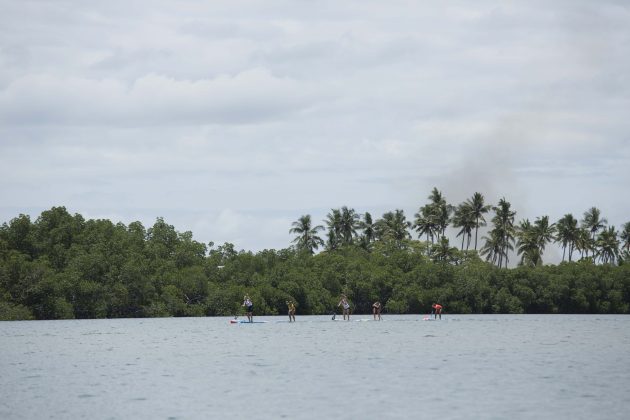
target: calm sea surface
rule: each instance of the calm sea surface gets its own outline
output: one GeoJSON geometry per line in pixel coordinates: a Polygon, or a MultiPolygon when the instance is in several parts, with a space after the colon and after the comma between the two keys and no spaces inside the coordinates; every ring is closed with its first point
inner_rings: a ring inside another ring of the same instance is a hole
{"type": "Polygon", "coordinates": [[[479,316],[445,315],[441,321],[424,322],[421,316],[385,316],[382,322],[354,322],[367,316],[353,316],[352,322],[332,322],[329,316],[298,317],[296,323],[277,322],[285,317],[257,317],[271,322],[262,324],[229,324],[229,318],[186,318],[0,322],[0,419],[282,419],[404,419],[408,418],[471,419],[630,419],[630,316],[586,315],[485,315],[479,316]]]}

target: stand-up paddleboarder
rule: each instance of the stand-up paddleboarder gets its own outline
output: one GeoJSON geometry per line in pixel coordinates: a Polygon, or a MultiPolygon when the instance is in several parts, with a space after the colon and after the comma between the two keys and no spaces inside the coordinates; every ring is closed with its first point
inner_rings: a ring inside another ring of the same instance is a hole
{"type": "Polygon", "coordinates": [[[441,305],[437,303],[433,303],[432,306],[434,315],[434,319],[437,319],[439,315],[439,319],[441,319],[442,309],[443,309],[442,305],[441,305]]]}
{"type": "Polygon", "coordinates": [[[292,322],[292,321],[295,322],[295,314],[296,310],[295,303],[292,301],[287,301],[286,303],[288,307],[288,311],[289,321],[292,322]]]}
{"type": "Polygon", "coordinates": [[[253,303],[249,295],[245,295],[244,297],[244,301],[242,305],[242,306],[246,308],[246,312],[247,318],[249,322],[253,322],[253,303]]]}
{"type": "Polygon", "coordinates": [[[381,320],[381,310],[382,306],[379,300],[378,302],[373,303],[372,307],[373,309],[373,314],[374,320],[381,320]]]}
{"type": "Polygon", "coordinates": [[[338,305],[342,307],[343,313],[343,319],[346,320],[346,315],[349,322],[350,318],[350,305],[345,294],[341,294],[341,299],[338,305]]]}

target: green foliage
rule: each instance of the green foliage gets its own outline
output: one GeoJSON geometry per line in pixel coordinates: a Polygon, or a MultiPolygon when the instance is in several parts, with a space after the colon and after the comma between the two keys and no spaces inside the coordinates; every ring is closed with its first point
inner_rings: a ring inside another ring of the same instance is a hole
{"type": "Polygon", "coordinates": [[[22,305],[9,302],[0,301],[0,321],[26,320],[30,320],[35,319],[30,309],[22,305]]]}
{"type": "MultiPolygon", "coordinates": [[[[104,220],[85,220],[81,215],[71,215],[62,206],[43,212],[33,223],[29,216],[21,215],[0,227],[0,320],[126,317],[199,316],[232,316],[244,314],[243,297],[246,293],[253,298],[255,314],[286,314],[288,299],[296,303],[298,315],[325,314],[337,311],[340,293],[346,294],[354,313],[370,313],[373,301],[381,300],[385,313],[429,313],[433,302],[440,302],[449,313],[630,313],[630,259],[625,248],[618,254],[589,256],[577,262],[564,262],[558,266],[540,264],[531,250],[542,249],[550,240],[548,220],[539,221],[540,233],[521,226],[518,246],[528,253],[521,266],[511,269],[502,268],[505,255],[505,235],[512,235],[509,202],[494,209],[506,213],[505,231],[498,236],[497,249],[485,248],[498,260],[485,263],[469,245],[487,210],[484,206],[471,216],[470,204],[456,210],[466,239],[453,248],[443,234],[449,209],[437,189],[430,197],[431,203],[416,216],[415,228],[423,236],[416,241],[405,234],[410,225],[401,211],[385,213],[383,218],[373,223],[369,213],[361,219],[351,208],[334,209],[329,216],[329,232],[334,240],[324,251],[314,255],[303,247],[253,252],[238,251],[233,244],[207,245],[194,240],[191,232],[180,233],[160,217],[149,229],[136,222],[127,225],[104,220]]],[[[599,244],[615,246],[616,231],[604,230],[589,222],[591,238],[599,232],[599,244]]],[[[568,237],[561,240],[571,256],[574,238],[568,237]]],[[[627,248],[627,237],[620,234],[623,246],[627,248]]],[[[306,222],[299,228],[306,232],[306,222]]]]}

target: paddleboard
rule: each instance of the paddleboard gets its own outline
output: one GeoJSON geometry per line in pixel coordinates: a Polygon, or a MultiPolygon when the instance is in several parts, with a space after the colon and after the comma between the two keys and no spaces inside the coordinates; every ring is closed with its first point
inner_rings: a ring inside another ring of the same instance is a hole
{"type": "MultiPolygon", "coordinates": [[[[376,320],[365,318],[361,318],[363,319],[351,319],[350,321],[358,322],[375,321],[377,321],[376,320]]],[[[332,320],[334,321],[347,322],[349,321],[342,318],[336,318],[332,320]]]]}
{"type": "Polygon", "coordinates": [[[230,323],[235,324],[244,324],[261,323],[266,323],[269,321],[256,321],[250,322],[246,320],[236,320],[232,319],[231,321],[230,319],[230,323]]]}

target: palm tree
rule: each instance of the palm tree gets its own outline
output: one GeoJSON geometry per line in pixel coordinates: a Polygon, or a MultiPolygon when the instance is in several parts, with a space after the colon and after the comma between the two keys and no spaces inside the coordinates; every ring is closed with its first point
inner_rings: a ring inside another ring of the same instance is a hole
{"type": "Polygon", "coordinates": [[[432,204],[437,205],[442,204],[440,203],[445,203],[445,200],[443,194],[436,188],[438,187],[434,187],[428,197],[432,204]]]}
{"type": "Polygon", "coordinates": [[[493,263],[491,264],[496,264],[500,261],[500,257],[503,252],[503,248],[502,239],[499,232],[497,230],[493,230],[489,232],[489,236],[483,236],[482,238],[485,242],[479,251],[481,256],[485,256],[487,261],[493,263]]]}
{"type": "Polygon", "coordinates": [[[628,222],[623,225],[623,230],[620,235],[621,240],[623,241],[622,246],[626,251],[630,251],[630,222],[628,222]]]}
{"type": "Polygon", "coordinates": [[[486,222],[484,216],[493,207],[490,205],[486,205],[484,202],[484,197],[480,192],[475,192],[472,197],[473,198],[467,200],[467,204],[471,207],[472,216],[475,221],[475,252],[477,249],[477,240],[479,226],[480,227],[486,226],[486,222]]]}
{"type": "Polygon", "coordinates": [[[520,265],[542,265],[543,261],[542,257],[547,243],[551,242],[554,238],[554,234],[556,230],[555,224],[549,224],[549,216],[543,216],[536,219],[535,224],[531,224],[528,219],[522,221],[516,229],[516,235],[518,239],[517,246],[517,255],[522,255],[520,265]]]}
{"type": "Polygon", "coordinates": [[[433,245],[436,237],[443,236],[450,220],[450,215],[453,211],[453,207],[447,204],[442,194],[437,188],[433,188],[432,192],[428,197],[430,203],[421,207],[415,215],[415,219],[412,227],[418,232],[419,238],[426,234],[426,240],[428,245],[429,239],[433,245]]]}
{"type": "Polygon", "coordinates": [[[357,235],[357,230],[359,227],[360,216],[356,212],[354,209],[349,209],[345,206],[343,206],[340,212],[339,231],[341,235],[341,240],[344,245],[348,245],[353,243],[354,239],[357,235]]]}
{"type": "Polygon", "coordinates": [[[517,255],[521,255],[520,265],[535,266],[542,264],[541,253],[538,244],[538,240],[535,229],[535,226],[531,224],[529,220],[526,219],[522,221],[516,229],[517,245],[516,243],[517,251],[517,255]]]}
{"type": "Polygon", "coordinates": [[[557,231],[556,242],[560,242],[562,244],[563,252],[563,262],[565,259],[565,253],[568,246],[569,252],[568,261],[571,262],[574,248],[578,233],[578,226],[577,228],[578,221],[569,212],[556,223],[557,231]]]}
{"type": "Polygon", "coordinates": [[[331,209],[331,212],[327,216],[325,221],[328,228],[327,234],[328,238],[326,245],[327,249],[332,250],[337,249],[341,242],[341,236],[342,238],[341,229],[341,221],[342,217],[339,209],[331,209]]]}
{"type": "Polygon", "coordinates": [[[615,264],[615,259],[619,257],[619,245],[618,234],[613,225],[601,232],[596,241],[597,251],[597,256],[599,256],[603,264],[615,264]]]}
{"type": "Polygon", "coordinates": [[[381,219],[376,222],[376,229],[378,237],[384,240],[394,240],[398,246],[402,248],[402,242],[406,239],[412,238],[408,231],[411,227],[411,222],[407,221],[403,210],[398,209],[393,212],[384,213],[381,219]]]}
{"type": "Polygon", "coordinates": [[[408,230],[411,228],[411,222],[407,221],[403,209],[397,209],[394,213],[390,223],[390,229],[393,234],[395,240],[400,242],[406,239],[410,239],[411,236],[408,230]]]}
{"type": "Polygon", "coordinates": [[[585,227],[581,227],[577,229],[575,241],[575,249],[580,252],[580,259],[588,257],[589,251],[594,248],[594,242],[591,237],[589,232],[585,227]]]}
{"type": "Polygon", "coordinates": [[[458,252],[456,248],[450,247],[449,240],[443,235],[435,246],[431,248],[431,257],[434,262],[455,262],[457,259],[457,254],[458,252]]]}
{"type": "Polygon", "coordinates": [[[455,209],[454,205],[444,203],[437,207],[437,216],[438,226],[440,233],[441,237],[445,237],[447,228],[451,221],[451,216],[455,209]]]}
{"type": "Polygon", "coordinates": [[[549,224],[549,216],[543,216],[538,218],[534,223],[534,230],[538,247],[540,251],[541,257],[544,252],[546,245],[554,240],[556,231],[556,223],[549,224]]]}
{"type": "Polygon", "coordinates": [[[554,234],[556,230],[555,223],[549,224],[549,216],[544,216],[536,219],[535,224],[531,224],[528,219],[523,220],[516,229],[516,236],[518,239],[516,246],[518,255],[522,255],[520,264],[534,266],[543,264],[542,256],[548,243],[554,239],[554,234]]]}
{"type": "Polygon", "coordinates": [[[375,226],[373,222],[371,214],[367,211],[363,216],[363,220],[359,222],[359,227],[363,232],[361,236],[361,244],[364,248],[369,249],[371,244],[376,238],[375,226]]]}
{"type": "Polygon", "coordinates": [[[298,250],[302,250],[312,254],[317,250],[319,246],[324,244],[323,240],[317,235],[317,231],[324,229],[323,226],[318,225],[312,228],[311,215],[303,215],[296,221],[292,223],[292,227],[289,232],[298,235],[293,241],[296,245],[298,250]]]}
{"type": "Polygon", "coordinates": [[[622,251],[620,252],[619,259],[625,262],[630,262],[630,222],[628,222],[623,225],[623,229],[620,235],[620,238],[622,242],[621,244],[622,251]]]}
{"type": "Polygon", "coordinates": [[[495,214],[492,220],[493,226],[493,231],[492,236],[496,236],[501,247],[501,251],[498,257],[498,266],[502,267],[504,261],[507,269],[507,267],[509,260],[508,256],[510,251],[514,249],[513,245],[515,237],[514,219],[517,212],[511,210],[511,204],[502,197],[497,206],[493,207],[495,214]]]}
{"type": "Polygon", "coordinates": [[[446,203],[446,201],[442,193],[435,187],[434,188],[429,196],[431,211],[435,219],[437,233],[443,237],[445,235],[445,231],[449,224],[450,220],[450,216],[454,209],[452,205],[446,203]]]}
{"type": "Polygon", "coordinates": [[[430,239],[432,245],[434,243],[434,239],[437,233],[438,225],[436,216],[433,211],[433,207],[430,205],[425,205],[419,209],[419,212],[415,214],[415,218],[413,228],[418,232],[419,238],[426,234],[426,241],[428,245],[429,239],[430,239]]]}
{"type": "Polygon", "coordinates": [[[463,251],[464,247],[464,240],[467,239],[466,244],[466,250],[468,250],[471,241],[472,231],[476,226],[476,221],[473,215],[472,209],[468,203],[464,202],[459,205],[455,210],[452,220],[453,226],[460,229],[456,237],[462,236],[461,250],[463,251]]]}
{"type": "Polygon", "coordinates": [[[584,213],[582,223],[582,227],[586,228],[591,234],[591,239],[595,240],[596,233],[600,230],[604,228],[608,221],[605,218],[601,218],[601,214],[600,210],[595,207],[593,207],[585,212],[584,213]]]}

